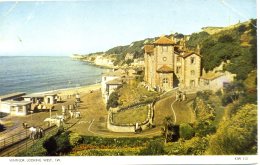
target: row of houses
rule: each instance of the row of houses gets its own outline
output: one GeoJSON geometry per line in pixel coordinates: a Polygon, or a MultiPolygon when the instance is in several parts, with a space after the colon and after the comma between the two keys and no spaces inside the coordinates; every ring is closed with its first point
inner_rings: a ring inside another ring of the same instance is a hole
{"type": "Polygon", "coordinates": [[[36,105],[43,104],[48,105],[46,104],[52,105],[57,103],[57,93],[52,92],[44,93],[38,93],[25,95],[27,94],[23,92],[18,92],[16,93],[9,94],[1,96],[0,97],[0,112],[3,113],[9,114],[15,116],[24,116],[28,114],[32,110],[32,105],[36,105]]]}

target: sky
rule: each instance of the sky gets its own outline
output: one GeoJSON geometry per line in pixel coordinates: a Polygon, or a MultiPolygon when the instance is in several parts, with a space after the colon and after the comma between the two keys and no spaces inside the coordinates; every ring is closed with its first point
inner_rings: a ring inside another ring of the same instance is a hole
{"type": "Polygon", "coordinates": [[[0,2],[0,56],[40,56],[44,55],[53,56],[69,56],[73,54],[85,54],[107,50],[115,46],[131,44],[131,42],[148,38],[174,33],[190,34],[200,31],[202,27],[211,26],[226,26],[251,19],[256,17],[256,0],[88,0],[84,1],[10,1],[0,2]]]}

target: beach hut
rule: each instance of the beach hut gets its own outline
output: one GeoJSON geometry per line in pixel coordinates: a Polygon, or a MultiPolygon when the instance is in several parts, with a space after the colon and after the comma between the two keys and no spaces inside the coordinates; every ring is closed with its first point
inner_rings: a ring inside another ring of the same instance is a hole
{"type": "Polygon", "coordinates": [[[24,100],[27,101],[32,101],[33,103],[40,104],[50,104],[52,105],[57,103],[57,93],[51,92],[49,93],[38,93],[30,94],[23,96],[24,100]]]}
{"type": "Polygon", "coordinates": [[[28,111],[32,110],[31,109],[31,102],[29,101],[17,101],[11,100],[7,100],[5,101],[1,101],[1,104],[0,111],[4,113],[7,113],[14,116],[23,116],[28,114],[28,111]]]}

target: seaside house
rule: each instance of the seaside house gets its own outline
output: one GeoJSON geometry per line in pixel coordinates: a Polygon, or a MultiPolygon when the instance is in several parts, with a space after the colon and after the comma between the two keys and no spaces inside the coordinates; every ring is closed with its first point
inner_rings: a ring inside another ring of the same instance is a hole
{"type": "Polygon", "coordinates": [[[24,97],[25,93],[18,92],[20,93],[14,93],[2,96],[0,96],[0,112],[5,113],[16,116],[23,116],[28,114],[28,110],[29,112],[31,109],[31,101],[24,101],[22,97],[23,95],[24,97]]]}
{"type": "Polygon", "coordinates": [[[126,77],[125,70],[124,73],[122,69],[118,69],[120,70],[104,73],[102,76],[101,87],[102,97],[105,102],[105,104],[108,100],[109,96],[112,92],[113,91],[118,87],[122,85],[122,78],[126,77]],[[112,81],[113,80],[115,81],[112,81]]]}
{"type": "Polygon", "coordinates": [[[199,84],[199,80],[201,73],[201,56],[198,47],[196,52],[188,50],[185,45],[186,40],[185,38],[178,40],[172,36],[173,37],[169,38],[162,36],[151,44],[146,44],[144,47],[144,53],[145,51],[144,58],[145,70],[144,79],[150,87],[159,91],[167,91],[172,89],[175,87],[179,87],[185,89],[189,88],[190,89],[195,89],[199,84]]]}
{"type": "Polygon", "coordinates": [[[106,82],[106,92],[105,97],[106,103],[109,98],[110,94],[114,92],[118,87],[122,86],[123,82],[124,81],[120,78],[116,78],[118,79],[109,80],[111,81],[106,82]]]}

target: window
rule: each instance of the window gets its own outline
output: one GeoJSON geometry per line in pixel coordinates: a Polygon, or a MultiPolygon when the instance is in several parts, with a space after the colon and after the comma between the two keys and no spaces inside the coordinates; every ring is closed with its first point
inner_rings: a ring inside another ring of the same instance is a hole
{"type": "Polygon", "coordinates": [[[190,60],[191,60],[191,64],[195,64],[195,57],[191,57],[190,60]]]}
{"type": "Polygon", "coordinates": [[[191,75],[195,75],[195,71],[193,70],[191,70],[191,75]]]}
{"type": "Polygon", "coordinates": [[[16,107],[15,106],[11,106],[10,111],[15,112],[16,111],[16,107]]]}
{"type": "Polygon", "coordinates": [[[163,57],[163,61],[166,61],[167,59],[167,57],[163,57]]]}
{"type": "Polygon", "coordinates": [[[18,107],[18,112],[23,112],[23,107],[21,106],[18,107]]]}
{"type": "Polygon", "coordinates": [[[190,87],[194,87],[195,85],[195,80],[190,80],[190,87]]]}
{"type": "Polygon", "coordinates": [[[163,78],[163,83],[168,83],[168,78],[163,78]]]}
{"type": "Polygon", "coordinates": [[[168,47],[166,46],[162,46],[162,52],[168,52],[168,47]]]}
{"type": "Polygon", "coordinates": [[[182,67],[178,66],[176,71],[177,75],[179,73],[181,73],[181,68],[182,67]]]}

